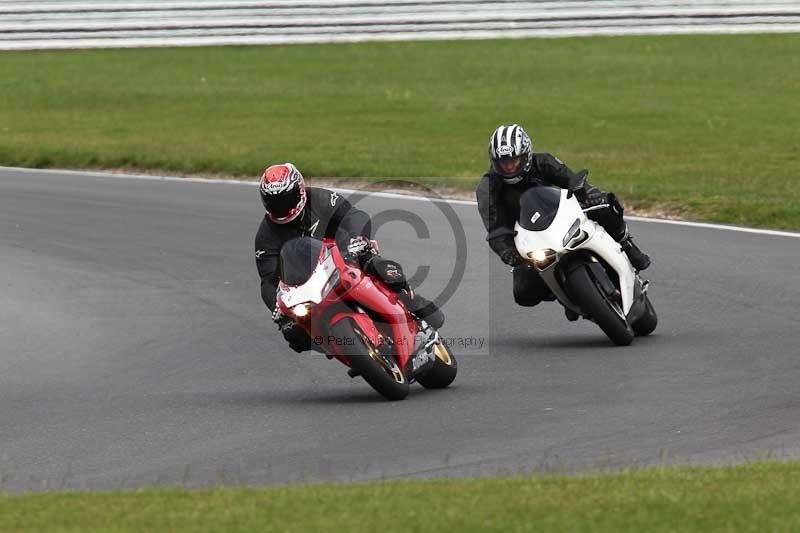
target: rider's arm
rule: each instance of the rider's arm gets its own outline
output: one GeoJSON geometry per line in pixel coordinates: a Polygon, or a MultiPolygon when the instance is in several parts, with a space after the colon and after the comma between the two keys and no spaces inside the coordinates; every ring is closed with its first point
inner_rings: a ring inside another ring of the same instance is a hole
{"type": "Polygon", "coordinates": [[[533,166],[535,167],[537,176],[553,185],[563,189],[574,190],[583,185],[585,181],[581,173],[575,173],[561,160],[549,153],[535,153],[533,156],[533,166]]]}
{"type": "Polygon", "coordinates": [[[586,178],[588,171],[584,171],[577,173],[573,172],[570,168],[559,159],[551,154],[547,153],[536,153],[534,156],[534,162],[539,176],[556,186],[573,191],[581,204],[592,204],[601,203],[606,200],[607,194],[589,182],[586,178]]]}
{"type": "Polygon", "coordinates": [[[334,237],[337,230],[343,231],[349,238],[363,236],[370,240],[371,236],[371,220],[368,214],[362,210],[355,207],[344,197],[338,196],[331,199],[333,210],[329,225],[334,237]]]}
{"type": "Polygon", "coordinates": [[[514,233],[509,224],[510,220],[500,210],[498,192],[492,186],[493,180],[497,179],[485,174],[477,186],[476,195],[479,213],[487,231],[487,240],[491,249],[507,264],[513,264],[522,260],[517,251],[514,242],[514,233]]]}
{"type": "Polygon", "coordinates": [[[278,269],[279,271],[279,260],[278,255],[270,255],[268,257],[256,260],[258,271],[261,278],[261,296],[265,304],[270,310],[274,310],[276,302],[276,295],[279,278],[278,269]]]}
{"type": "Polygon", "coordinates": [[[266,306],[272,311],[276,303],[276,295],[279,278],[279,249],[272,241],[267,223],[264,221],[259,229],[255,241],[255,252],[256,264],[261,281],[261,296],[266,306]]]}
{"type": "Polygon", "coordinates": [[[352,205],[348,200],[336,192],[321,188],[315,188],[309,198],[328,221],[325,231],[325,237],[334,237],[341,251],[347,250],[352,239],[357,237],[365,238],[368,242],[371,238],[371,221],[368,214],[352,205]]]}

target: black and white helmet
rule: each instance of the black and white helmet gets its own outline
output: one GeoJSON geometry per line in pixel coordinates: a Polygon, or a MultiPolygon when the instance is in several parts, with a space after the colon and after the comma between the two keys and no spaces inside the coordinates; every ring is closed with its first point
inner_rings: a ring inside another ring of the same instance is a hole
{"type": "Polygon", "coordinates": [[[522,127],[517,124],[503,125],[497,128],[492,135],[489,143],[488,152],[493,170],[501,175],[505,183],[512,184],[522,181],[522,174],[530,169],[532,161],[532,141],[522,127]]]}

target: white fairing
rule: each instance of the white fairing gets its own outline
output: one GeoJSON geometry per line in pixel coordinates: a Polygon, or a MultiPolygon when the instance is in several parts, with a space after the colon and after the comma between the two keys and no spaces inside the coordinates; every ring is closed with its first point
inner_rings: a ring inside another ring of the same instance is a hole
{"type": "MultiPolygon", "coordinates": [[[[604,259],[618,274],[621,284],[620,291],[622,296],[623,312],[627,316],[633,303],[636,274],[626,255],[621,249],[619,244],[610,237],[604,229],[595,222],[587,218],[577,200],[573,197],[567,198],[567,191],[562,189],[559,209],[554,220],[547,229],[540,231],[530,231],[516,223],[515,244],[519,253],[524,257],[529,257],[528,253],[538,249],[550,249],[555,250],[560,261],[566,255],[577,249],[588,249],[604,259]],[[576,219],[580,220],[581,229],[588,235],[588,239],[573,248],[570,244],[564,245],[564,239],[576,219]]],[[[550,268],[550,276],[547,271],[542,272],[543,279],[564,304],[568,301],[550,268]]]]}
{"type": "Polygon", "coordinates": [[[328,281],[338,271],[332,255],[329,250],[322,262],[318,263],[309,279],[303,285],[291,286],[287,285],[282,282],[279,285],[276,298],[283,302],[286,307],[290,308],[296,305],[304,303],[311,303],[318,304],[323,300],[326,295],[326,287],[329,293],[328,281]]]}

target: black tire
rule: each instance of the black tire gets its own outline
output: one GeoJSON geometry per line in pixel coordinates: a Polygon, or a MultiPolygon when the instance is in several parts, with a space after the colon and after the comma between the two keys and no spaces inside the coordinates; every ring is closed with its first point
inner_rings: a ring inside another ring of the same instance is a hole
{"type": "Polygon", "coordinates": [[[579,266],[567,275],[567,281],[570,294],[587,316],[595,321],[612,342],[618,345],[630,345],[634,338],[634,332],[628,324],[614,309],[617,304],[608,299],[601,289],[596,283],[585,266],[579,266]]]}
{"type": "Polygon", "coordinates": [[[430,389],[442,389],[448,387],[454,380],[457,374],[458,366],[456,359],[444,343],[440,341],[434,345],[436,358],[432,369],[416,379],[424,387],[430,389]]]}
{"type": "Polygon", "coordinates": [[[394,373],[386,366],[386,362],[381,362],[382,358],[366,337],[351,319],[343,319],[332,326],[331,331],[332,335],[343,342],[352,367],[370,386],[389,401],[396,401],[404,399],[409,394],[409,384],[405,375],[393,358],[389,362],[393,364],[394,373]]]}
{"type": "Polygon", "coordinates": [[[644,295],[646,309],[645,314],[632,324],[632,328],[636,336],[646,336],[652,333],[656,329],[658,322],[657,314],[647,295],[644,295]]]}

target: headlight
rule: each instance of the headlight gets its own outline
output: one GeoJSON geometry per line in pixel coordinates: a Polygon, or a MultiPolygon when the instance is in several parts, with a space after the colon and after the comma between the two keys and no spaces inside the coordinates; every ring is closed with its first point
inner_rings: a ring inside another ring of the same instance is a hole
{"type": "Polygon", "coordinates": [[[307,303],[297,304],[291,308],[291,313],[297,318],[303,318],[308,315],[311,305],[307,303]]]}
{"type": "Polygon", "coordinates": [[[544,269],[554,262],[557,256],[555,251],[551,249],[537,249],[527,253],[528,258],[533,260],[536,267],[543,270],[544,269]]]}
{"type": "Polygon", "coordinates": [[[540,249],[536,249],[538,250],[535,250],[529,254],[531,258],[538,262],[542,262],[542,261],[546,260],[547,256],[545,250],[540,249]]]}

